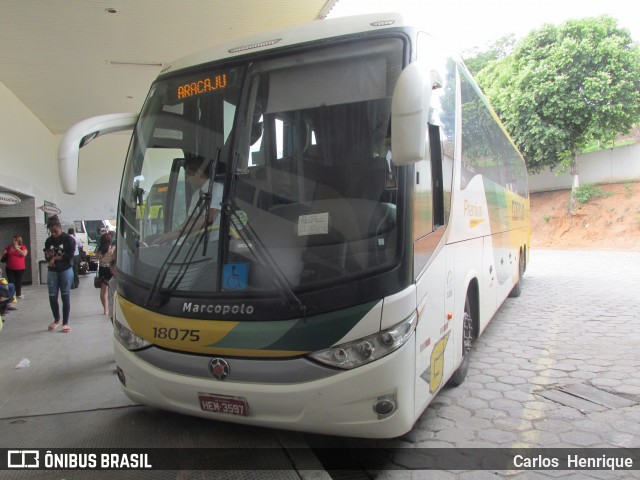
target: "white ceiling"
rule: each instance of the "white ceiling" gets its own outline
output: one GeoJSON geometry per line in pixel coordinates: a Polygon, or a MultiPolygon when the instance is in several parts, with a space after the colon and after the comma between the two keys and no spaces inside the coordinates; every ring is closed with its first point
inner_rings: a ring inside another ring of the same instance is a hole
{"type": "Polygon", "coordinates": [[[99,114],[139,111],[152,81],[160,71],[161,66],[189,53],[226,41],[265,31],[323,18],[338,0],[13,0],[0,0],[0,81],[10,90],[55,134],[62,133],[75,122],[99,114]],[[127,66],[110,62],[133,62],[127,66]]]}

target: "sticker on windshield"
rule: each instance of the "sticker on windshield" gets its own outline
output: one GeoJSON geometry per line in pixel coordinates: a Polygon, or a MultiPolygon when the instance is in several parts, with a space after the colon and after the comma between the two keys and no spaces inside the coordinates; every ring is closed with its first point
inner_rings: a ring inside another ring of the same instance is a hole
{"type": "Polygon", "coordinates": [[[247,288],[248,284],[248,278],[249,264],[245,263],[230,262],[225,264],[223,270],[223,288],[227,290],[243,290],[247,288]]]}
{"type": "Polygon", "coordinates": [[[300,215],[298,221],[298,236],[302,236],[324,234],[328,234],[329,212],[306,215],[300,215]]]}

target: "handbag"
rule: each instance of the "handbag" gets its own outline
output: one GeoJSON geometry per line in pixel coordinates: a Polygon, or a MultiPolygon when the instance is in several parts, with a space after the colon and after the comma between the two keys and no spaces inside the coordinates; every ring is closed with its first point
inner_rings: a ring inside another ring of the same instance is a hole
{"type": "Polygon", "coordinates": [[[94,278],[94,287],[97,288],[101,288],[102,283],[102,279],[98,276],[98,270],[96,270],[96,274],[94,278]]]}

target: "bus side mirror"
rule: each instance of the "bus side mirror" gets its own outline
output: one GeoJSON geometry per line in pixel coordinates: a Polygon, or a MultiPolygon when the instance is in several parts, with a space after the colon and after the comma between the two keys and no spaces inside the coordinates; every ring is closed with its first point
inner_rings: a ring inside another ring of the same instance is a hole
{"type": "Polygon", "coordinates": [[[396,84],[392,99],[391,110],[392,147],[393,163],[397,166],[413,164],[425,158],[426,152],[429,109],[432,88],[430,76],[426,73],[427,69],[419,62],[414,62],[405,68],[401,73],[396,84]]]}
{"type": "Polygon", "coordinates": [[[63,192],[69,194],[75,194],[77,187],[77,175],[79,159],[79,150],[97,137],[102,135],[120,131],[133,129],[138,119],[138,113],[120,113],[93,117],[82,121],[72,126],[62,137],[58,150],[58,171],[63,192]]]}

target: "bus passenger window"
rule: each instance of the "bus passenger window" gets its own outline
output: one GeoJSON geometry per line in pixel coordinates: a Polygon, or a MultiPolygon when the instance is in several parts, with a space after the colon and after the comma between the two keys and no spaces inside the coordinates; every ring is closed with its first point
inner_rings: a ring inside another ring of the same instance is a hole
{"type": "Polygon", "coordinates": [[[445,224],[444,211],[443,165],[443,161],[442,148],[440,138],[440,128],[435,125],[429,125],[429,140],[431,155],[432,186],[433,192],[433,221],[435,229],[445,224]]]}

